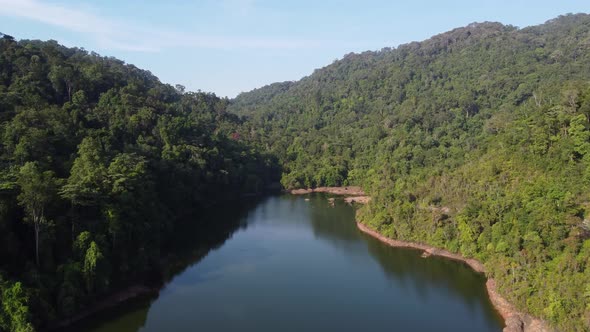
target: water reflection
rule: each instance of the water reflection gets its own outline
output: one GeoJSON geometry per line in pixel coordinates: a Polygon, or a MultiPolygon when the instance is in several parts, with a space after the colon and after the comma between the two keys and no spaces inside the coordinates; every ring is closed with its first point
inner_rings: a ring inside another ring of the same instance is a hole
{"type": "Polygon", "coordinates": [[[256,207],[260,205],[262,199],[258,198],[248,198],[238,203],[231,203],[225,202],[203,211],[199,217],[191,220],[187,220],[177,226],[174,239],[166,250],[169,253],[165,259],[163,275],[164,284],[168,282],[175,276],[197,263],[211,251],[220,248],[236,231],[245,230],[248,226],[248,221],[257,210],[256,207]]]}
{"type": "Polygon", "coordinates": [[[306,197],[284,195],[265,198],[259,202],[248,202],[243,205],[222,206],[182,229],[172,247],[167,266],[163,272],[164,286],[156,297],[140,300],[88,322],[88,331],[157,331],[166,330],[183,331],[204,330],[227,331],[277,331],[325,330],[354,331],[362,330],[385,331],[390,329],[421,331],[442,330],[465,331],[499,331],[502,323],[486,297],[483,278],[462,264],[434,257],[424,259],[414,250],[392,248],[360,232],[355,225],[353,209],[338,198],[332,208],[326,195],[317,194],[306,197]]]}
{"type": "Polygon", "coordinates": [[[352,208],[341,199],[335,199],[336,207],[331,207],[327,200],[329,196],[319,194],[311,203],[309,216],[314,232],[321,240],[328,241],[342,250],[355,251],[360,242],[366,245],[371,256],[379,265],[388,277],[406,287],[410,287],[423,299],[427,299],[429,291],[434,287],[437,292],[446,292],[447,296],[452,296],[468,302],[470,308],[483,307],[490,309],[485,311],[488,320],[502,320],[492,307],[487,297],[487,291],[482,286],[485,282],[485,277],[474,272],[464,264],[439,257],[433,256],[426,259],[421,257],[421,251],[402,248],[393,248],[361,232],[357,229],[352,208]]]}
{"type": "MultiPolygon", "coordinates": [[[[177,229],[174,239],[166,249],[168,253],[164,259],[161,274],[156,277],[162,285],[159,292],[133,299],[113,308],[107,309],[65,329],[63,332],[88,331],[114,331],[112,326],[116,326],[116,331],[138,331],[145,326],[151,304],[157,301],[160,296],[160,292],[173,280],[187,269],[197,264],[210,252],[222,246],[236,231],[245,230],[248,226],[248,221],[260,203],[264,199],[257,197],[249,197],[238,203],[221,203],[206,210],[202,211],[202,215],[197,219],[185,220],[177,225],[177,229]]],[[[205,282],[207,277],[203,276],[203,280],[192,280],[191,282],[205,282]]]]}

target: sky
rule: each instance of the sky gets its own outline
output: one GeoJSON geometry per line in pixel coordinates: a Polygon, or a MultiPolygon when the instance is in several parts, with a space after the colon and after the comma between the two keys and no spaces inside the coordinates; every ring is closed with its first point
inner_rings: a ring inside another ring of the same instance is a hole
{"type": "Polygon", "coordinates": [[[202,90],[230,97],[275,82],[297,80],[349,53],[393,47],[413,41],[420,41],[440,33],[475,22],[494,21],[521,27],[540,24],[565,13],[590,13],[590,0],[468,0],[446,1],[407,0],[403,1],[387,0],[338,1],[334,0],[196,0],[192,1],[170,0],[165,1],[145,0],[0,0],[0,32],[11,35],[18,39],[53,39],[66,46],[83,48],[107,56],[113,56],[138,67],[150,71],[166,83],[183,85],[190,91],[202,90]]]}

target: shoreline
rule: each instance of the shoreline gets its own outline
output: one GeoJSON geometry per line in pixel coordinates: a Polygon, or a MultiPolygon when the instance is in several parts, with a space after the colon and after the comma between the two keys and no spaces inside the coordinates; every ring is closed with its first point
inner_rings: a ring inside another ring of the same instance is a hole
{"type": "Polygon", "coordinates": [[[108,309],[113,308],[126,302],[143,296],[147,296],[158,293],[159,288],[149,287],[141,284],[137,284],[123,289],[105,297],[78,313],[70,317],[51,323],[42,330],[53,331],[65,329],[83,320],[108,309]]]}
{"type": "MultiPolygon", "coordinates": [[[[547,323],[540,319],[518,311],[515,307],[498,292],[495,280],[492,278],[487,278],[486,287],[490,301],[496,310],[504,320],[505,324],[503,332],[551,332],[556,331],[549,327],[547,323]]],[[[431,255],[438,256],[464,263],[476,272],[485,274],[485,268],[483,264],[476,259],[466,258],[459,254],[453,253],[449,251],[420,243],[403,241],[391,239],[383,235],[363,224],[357,221],[357,228],[362,232],[392,247],[407,248],[421,250],[424,252],[423,257],[427,257],[431,255]]]]}
{"type": "MultiPolygon", "coordinates": [[[[486,288],[490,301],[495,309],[504,320],[504,325],[503,332],[556,332],[546,322],[541,319],[519,311],[505,298],[499,292],[494,278],[486,278],[486,288]]],[[[442,257],[464,263],[477,273],[486,274],[485,266],[478,260],[470,258],[466,258],[462,255],[429,245],[421,243],[397,240],[391,239],[357,221],[356,224],[358,229],[362,232],[388,245],[393,247],[415,249],[423,251],[422,257],[426,258],[432,255],[442,257]]],[[[347,196],[344,200],[348,203],[358,203],[363,204],[369,202],[371,198],[359,187],[352,186],[348,187],[324,187],[301,189],[287,190],[288,194],[301,195],[315,193],[327,193],[336,195],[347,196]]]]}
{"type": "Polygon", "coordinates": [[[344,187],[322,187],[303,189],[296,189],[288,190],[285,192],[295,195],[302,195],[314,193],[326,193],[330,194],[344,196],[348,196],[343,200],[347,203],[350,204],[354,203],[365,204],[369,202],[371,198],[363,191],[361,187],[355,186],[346,186],[344,187]]]}
{"type": "MultiPolygon", "coordinates": [[[[486,289],[492,305],[504,320],[503,332],[557,332],[544,321],[540,319],[519,311],[498,292],[496,283],[493,278],[486,278],[486,289]]],[[[63,329],[88,317],[121,304],[129,300],[156,293],[159,289],[138,284],[123,289],[110,295],[72,317],[51,323],[44,328],[48,331],[63,329]]],[[[466,258],[459,254],[429,245],[421,243],[391,239],[363,224],[356,221],[357,228],[362,232],[392,247],[414,249],[423,251],[422,257],[426,258],[433,255],[460,262],[468,266],[475,272],[485,274],[486,270],[484,265],[476,259],[466,258]]],[[[323,187],[303,189],[286,190],[285,192],[295,195],[304,195],[314,193],[326,193],[336,195],[345,196],[344,201],[350,204],[355,203],[364,204],[370,201],[371,197],[366,195],[360,187],[349,186],[351,187],[323,187]]]]}

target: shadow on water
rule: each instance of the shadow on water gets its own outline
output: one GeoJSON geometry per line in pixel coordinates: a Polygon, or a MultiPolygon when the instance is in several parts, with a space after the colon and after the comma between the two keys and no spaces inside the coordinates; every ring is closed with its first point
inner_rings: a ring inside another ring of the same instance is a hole
{"type": "Polygon", "coordinates": [[[106,309],[95,314],[60,331],[63,332],[94,331],[101,331],[102,322],[120,321],[119,327],[120,331],[138,331],[145,325],[151,304],[159,298],[160,293],[173,278],[199,262],[210,252],[222,246],[237,231],[248,227],[248,216],[255,211],[255,207],[268,198],[260,197],[248,197],[241,201],[224,202],[202,211],[198,218],[194,220],[186,220],[178,224],[175,229],[174,240],[166,249],[167,253],[162,260],[159,279],[162,281],[158,291],[150,294],[133,298],[111,308],[106,309]],[[126,319],[118,319],[124,316],[126,319]]]}
{"type": "Polygon", "coordinates": [[[486,319],[503,323],[501,316],[496,312],[488,297],[485,285],[485,276],[475,272],[467,266],[461,263],[440,257],[432,256],[425,258],[421,257],[421,251],[407,248],[393,248],[365,234],[358,234],[366,240],[368,250],[371,255],[379,264],[388,277],[407,287],[411,287],[419,297],[425,298],[432,289],[423,285],[436,285],[436,292],[444,291],[449,296],[459,298],[468,303],[470,308],[474,308],[478,306],[485,308],[486,319]]]}
{"type": "Polygon", "coordinates": [[[356,251],[360,245],[366,246],[370,255],[379,265],[387,277],[408,288],[412,288],[418,296],[425,298],[432,289],[424,285],[436,285],[436,292],[444,291],[448,296],[457,297],[468,303],[470,308],[483,307],[487,319],[503,323],[503,319],[495,310],[489,299],[485,286],[485,276],[475,272],[465,264],[440,257],[432,256],[425,258],[421,257],[422,251],[408,248],[394,248],[358,230],[355,219],[354,208],[347,204],[341,199],[336,198],[334,208],[331,207],[328,201],[329,195],[321,194],[314,194],[310,201],[310,223],[316,236],[345,251],[356,251]]]}
{"type": "MultiPolygon", "coordinates": [[[[465,315],[483,313],[485,321],[503,323],[489,301],[484,285],[485,278],[464,265],[438,257],[421,258],[418,250],[393,248],[359,231],[355,223],[354,208],[348,205],[340,198],[336,198],[333,206],[328,202],[329,194],[313,194],[305,197],[288,195],[274,196],[246,201],[239,204],[225,203],[201,213],[198,220],[186,223],[177,229],[174,240],[162,265],[161,278],[163,282],[160,292],[169,284],[178,286],[185,281],[192,287],[201,282],[209,282],[204,264],[215,271],[227,271],[222,268],[252,262],[260,263],[273,258],[260,250],[271,250],[271,254],[281,256],[281,249],[296,250],[298,245],[312,245],[315,251],[311,252],[309,257],[287,255],[288,266],[263,267],[256,280],[266,280],[269,284],[261,283],[272,292],[285,292],[285,297],[293,299],[281,305],[296,310],[300,291],[292,293],[288,290],[272,288],[273,281],[281,280],[281,269],[309,268],[321,256],[320,264],[325,265],[321,259],[333,259],[332,252],[345,253],[344,257],[355,260],[352,266],[360,266],[356,263],[364,262],[375,266],[375,270],[392,284],[399,285],[423,301],[417,303],[427,303],[433,294],[443,298],[455,299],[448,303],[465,303],[468,309],[465,315]],[[313,240],[326,244],[335,251],[325,251],[313,243],[282,243],[281,235],[303,232],[313,236],[313,240]],[[190,273],[191,267],[200,262],[210,253],[228,243],[215,254],[212,260],[202,262],[199,273],[190,273]],[[264,241],[271,241],[272,246],[249,244],[251,239],[261,239],[251,234],[262,234],[264,241]],[[232,242],[227,243],[238,231],[248,229],[232,242]],[[302,265],[298,258],[311,261],[302,265]],[[274,233],[270,230],[280,230],[284,233],[274,233]],[[267,280],[268,275],[274,275],[267,280]]],[[[118,331],[128,331],[153,330],[155,321],[146,326],[151,308],[157,300],[160,306],[157,310],[162,315],[163,292],[127,302],[123,305],[98,314],[71,329],[75,331],[107,332],[116,326],[118,331]]],[[[325,281],[336,273],[316,270],[318,280],[308,283],[313,290],[314,282],[329,289],[335,285],[340,285],[338,281],[325,281]]],[[[391,303],[381,299],[364,297],[357,293],[365,290],[350,290],[349,296],[356,296],[372,310],[377,310],[375,303],[391,303]]],[[[211,305],[215,308],[215,299],[229,298],[226,293],[236,292],[223,287],[235,285],[230,282],[218,289],[214,288],[211,305]]],[[[442,307],[435,310],[451,317],[456,314],[442,302],[442,307]]],[[[216,310],[229,310],[240,303],[229,303],[213,311],[208,315],[219,314],[216,310]]],[[[197,305],[199,304],[177,298],[177,305],[197,305]]],[[[265,317],[268,322],[286,318],[280,315],[265,317]]],[[[245,321],[235,325],[245,327],[245,322],[261,327],[263,323],[245,321]]],[[[341,307],[326,300],[325,305],[334,305],[341,310],[348,310],[345,304],[341,307]]],[[[326,319],[309,313],[320,325],[326,319]]],[[[422,319],[421,312],[406,319],[422,319]]],[[[179,329],[199,326],[175,324],[179,329]]],[[[369,268],[367,280],[380,280],[371,277],[373,273],[369,268]]],[[[230,273],[228,277],[230,281],[241,278],[230,273]]],[[[249,307],[256,307],[251,303],[241,303],[249,307]]],[[[356,272],[355,276],[362,278],[364,274],[356,272]]],[[[316,309],[326,309],[320,303],[316,309]]],[[[396,292],[390,292],[388,296],[396,296],[396,292]]],[[[330,294],[338,298],[340,294],[336,293],[330,294]]],[[[192,324],[193,320],[189,319],[187,324],[192,324]]]]}
{"type": "Polygon", "coordinates": [[[171,246],[166,250],[167,252],[163,265],[162,278],[164,282],[163,286],[175,276],[197,263],[211,251],[221,247],[227,240],[231,238],[236,231],[245,229],[249,226],[247,222],[250,214],[254,213],[255,207],[268,198],[251,197],[239,202],[224,202],[202,211],[197,220],[189,220],[177,226],[171,246]]]}
{"type": "Polygon", "coordinates": [[[331,197],[323,194],[316,194],[316,199],[310,200],[310,218],[311,224],[316,235],[332,242],[336,245],[340,244],[346,247],[351,243],[355,243],[359,242],[359,238],[355,223],[355,215],[353,207],[347,204],[341,199],[334,199],[334,207],[331,207],[327,199],[331,197]]]}

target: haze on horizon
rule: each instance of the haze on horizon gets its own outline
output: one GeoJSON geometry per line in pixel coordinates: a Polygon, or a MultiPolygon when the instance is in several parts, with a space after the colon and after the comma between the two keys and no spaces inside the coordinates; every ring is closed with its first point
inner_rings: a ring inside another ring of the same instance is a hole
{"type": "Polygon", "coordinates": [[[549,0],[533,1],[454,1],[442,3],[437,1],[418,1],[396,4],[383,0],[366,0],[362,5],[358,2],[329,0],[318,3],[309,0],[291,1],[247,0],[206,0],[193,3],[177,0],[163,2],[134,0],[122,1],[107,0],[99,2],[84,1],[0,0],[0,31],[20,39],[53,39],[66,46],[83,48],[107,56],[113,56],[153,73],[166,83],[184,85],[188,89],[214,92],[220,96],[233,97],[240,93],[278,81],[298,80],[348,53],[374,50],[420,40],[473,22],[494,21],[521,27],[539,24],[565,13],[590,12],[590,2],[578,0],[558,3],[549,0]]]}

